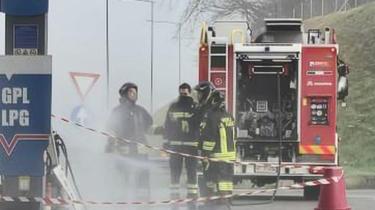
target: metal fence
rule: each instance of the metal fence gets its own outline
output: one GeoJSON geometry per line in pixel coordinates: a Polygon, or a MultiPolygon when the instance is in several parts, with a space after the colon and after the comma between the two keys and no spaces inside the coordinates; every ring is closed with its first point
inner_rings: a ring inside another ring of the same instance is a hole
{"type": "Polygon", "coordinates": [[[346,11],[362,5],[370,2],[374,2],[375,0],[274,0],[274,11],[272,12],[274,17],[297,18],[308,19],[317,16],[321,16],[326,15],[333,12],[342,11],[346,11]]]}

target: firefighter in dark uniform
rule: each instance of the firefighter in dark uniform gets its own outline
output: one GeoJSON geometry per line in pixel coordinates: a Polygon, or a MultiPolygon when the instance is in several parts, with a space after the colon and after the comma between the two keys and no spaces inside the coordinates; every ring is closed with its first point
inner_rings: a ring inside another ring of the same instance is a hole
{"type": "MultiPolygon", "coordinates": [[[[168,140],[166,145],[169,149],[174,151],[193,155],[197,155],[199,128],[199,126],[191,124],[191,117],[195,111],[196,105],[192,97],[190,96],[191,92],[190,84],[184,83],[179,86],[179,95],[178,100],[170,105],[166,118],[164,126],[164,138],[168,140]]],[[[169,160],[171,176],[171,185],[170,187],[172,199],[177,199],[181,196],[179,195],[180,187],[180,178],[181,176],[183,163],[185,164],[187,176],[187,198],[196,198],[198,193],[197,180],[197,159],[193,158],[185,157],[175,154],[171,154],[169,160]]],[[[189,210],[195,210],[196,208],[195,203],[191,201],[188,205],[189,210]]],[[[177,205],[173,205],[171,209],[177,209],[177,205]]]]}
{"type": "MultiPolygon", "coordinates": [[[[119,90],[120,98],[120,104],[113,109],[108,122],[108,129],[114,136],[145,144],[147,143],[145,134],[150,128],[153,122],[151,115],[141,106],[136,104],[138,97],[138,88],[136,84],[128,82],[123,85],[119,90]]],[[[130,197],[134,194],[139,194],[136,196],[144,198],[144,197],[149,198],[150,194],[149,177],[149,172],[147,167],[138,167],[137,163],[149,160],[148,159],[146,148],[139,146],[135,143],[128,143],[110,138],[106,147],[106,152],[121,155],[123,158],[116,162],[118,168],[125,176],[126,187],[127,192],[130,197]]]]}
{"type": "MultiPolygon", "coordinates": [[[[202,114],[200,140],[200,148],[203,156],[225,161],[234,161],[236,156],[234,137],[235,131],[235,124],[232,115],[226,111],[225,104],[225,100],[223,94],[219,91],[209,82],[201,82],[195,89],[197,92],[200,109],[202,114]]],[[[232,194],[233,188],[233,165],[229,163],[206,161],[203,162],[204,174],[204,178],[208,192],[208,196],[232,194]]],[[[229,199],[222,199],[220,200],[208,201],[203,208],[206,209],[213,210],[230,209],[229,199]]]]}

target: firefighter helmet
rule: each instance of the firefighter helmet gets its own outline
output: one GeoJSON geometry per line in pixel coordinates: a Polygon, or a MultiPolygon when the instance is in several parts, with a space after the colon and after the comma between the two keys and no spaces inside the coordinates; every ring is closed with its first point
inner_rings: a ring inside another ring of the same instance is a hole
{"type": "Polygon", "coordinates": [[[130,88],[135,88],[138,92],[138,88],[136,84],[134,83],[128,82],[123,85],[122,86],[119,90],[119,93],[121,97],[127,97],[127,93],[130,88]]]}
{"type": "Polygon", "coordinates": [[[182,83],[179,87],[179,89],[188,89],[189,93],[191,93],[191,86],[187,83],[182,83]]]}
{"type": "Polygon", "coordinates": [[[224,105],[225,98],[223,93],[222,92],[218,90],[214,90],[211,95],[209,99],[208,98],[208,103],[214,107],[220,107],[224,105]]]}
{"type": "Polygon", "coordinates": [[[199,104],[204,105],[202,104],[207,104],[207,103],[211,96],[214,91],[216,90],[214,86],[211,82],[206,81],[202,81],[194,88],[197,92],[197,97],[199,104]]]}

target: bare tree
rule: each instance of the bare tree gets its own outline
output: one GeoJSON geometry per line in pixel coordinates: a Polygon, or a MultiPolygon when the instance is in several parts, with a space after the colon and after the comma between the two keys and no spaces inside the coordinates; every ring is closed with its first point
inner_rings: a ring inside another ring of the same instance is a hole
{"type": "Polygon", "coordinates": [[[322,12],[315,14],[311,11],[324,11],[324,15],[335,11],[336,3],[339,10],[341,5],[347,7],[352,7],[374,1],[375,0],[305,0],[188,0],[188,4],[182,17],[182,22],[185,23],[189,22],[196,23],[203,21],[213,21],[224,17],[239,16],[253,25],[257,25],[258,22],[262,22],[263,18],[268,17],[301,17],[301,18],[319,15],[322,15],[322,12]]]}
{"type": "Polygon", "coordinates": [[[190,22],[195,23],[201,21],[213,21],[225,17],[238,17],[242,18],[248,22],[253,23],[257,21],[259,17],[264,17],[267,12],[267,6],[274,1],[272,0],[189,0],[188,5],[182,17],[182,22],[185,23],[190,22]]]}

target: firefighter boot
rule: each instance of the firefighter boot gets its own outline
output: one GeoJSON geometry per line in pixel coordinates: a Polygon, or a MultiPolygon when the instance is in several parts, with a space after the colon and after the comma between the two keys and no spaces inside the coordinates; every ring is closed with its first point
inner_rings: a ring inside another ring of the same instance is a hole
{"type": "MultiPolygon", "coordinates": [[[[197,184],[188,184],[187,187],[187,196],[188,198],[197,199],[198,195],[198,188],[197,184]]],[[[196,200],[194,200],[192,201],[187,203],[188,210],[195,210],[197,209],[196,200]]]]}
{"type": "MultiPolygon", "coordinates": [[[[171,184],[170,189],[170,196],[171,200],[181,199],[180,198],[180,191],[179,193],[180,189],[179,184],[171,184]]],[[[177,210],[179,209],[179,205],[177,204],[172,204],[171,206],[171,210],[177,210]]]]}
{"type": "MultiPolygon", "coordinates": [[[[197,159],[187,158],[185,160],[187,175],[187,182],[188,180],[187,189],[187,197],[190,198],[196,199],[198,197],[198,193],[197,174],[197,159]]],[[[196,210],[196,204],[195,200],[191,202],[189,202],[187,203],[188,207],[188,210],[196,210]]]]}

